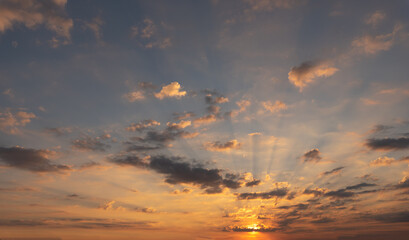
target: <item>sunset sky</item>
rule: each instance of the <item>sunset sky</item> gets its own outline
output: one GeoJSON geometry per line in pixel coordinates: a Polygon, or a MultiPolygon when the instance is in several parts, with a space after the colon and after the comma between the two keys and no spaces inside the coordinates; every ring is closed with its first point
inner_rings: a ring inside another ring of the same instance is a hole
{"type": "Polygon", "coordinates": [[[42,0],[0,0],[0,239],[41,240],[166,240],[237,239],[300,240],[405,240],[409,232],[409,1],[248,0],[154,1],[42,0]]]}

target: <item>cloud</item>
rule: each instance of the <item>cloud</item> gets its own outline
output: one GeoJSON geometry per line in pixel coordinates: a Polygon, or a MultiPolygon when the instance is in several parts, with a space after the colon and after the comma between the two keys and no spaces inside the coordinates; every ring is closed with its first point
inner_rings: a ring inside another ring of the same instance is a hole
{"type": "Polygon", "coordinates": [[[390,150],[399,150],[408,149],[409,147],[409,138],[407,137],[401,137],[399,138],[388,138],[376,139],[374,138],[366,140],[368,141],[364,144],[368,147],[373,150],[381,150],[385,151],[390,150]]]}
{"type": "Polygon", "coordinates": [[[73,147],[74,148],[78,150],[89,151],[99,151],[103,152],[107,150],[106,149],[111,147],[111,146],[101,141],[111,138],[110,137],[109,133],[108,135],[104,135],[99,137],[95,137],[93,138],[89,136],[83,136],[82,138],[74,140],[71,142],[73,147]]]}
{"type": "Polygon", "coordinates": [[[370,165],[373,166],[388,166],[396,162],[397,161],[393,158],[390,158],[386,156],[381,156],[383,157],[380,157],[372,161],[371,161],[370,165]]]}
{"type": "Polygon", "coordinates": [[[303,193],[304,194],[313,194],[315,197],[323,195],[325,192],[325,190],[317,188],[315,189],[305,189],[303,193]]]}
{"type": "Polygon", "coordinates": [[[99,207],[102,209],[105,210],[109,210],[113,209],[113,205],[114,205],[116,201],[112,200],[113,201],[110,201],[106,203],[99,207]]]}
{"type": "Polygon", "coordinates": [[[280,111],[283,110],[287,109],[287,105],[281,101],[276,100],[274,104],[270,101],[261,102],[264,109],[272,113],[275,113],[280,111]]]}
{"type": "Polygon", "coordinates": [[[123,96],[127,101],[131,102],[140,101],[138,100],[143,100],[145,99],[145,95],[143,91],[139,90],[131,92],[130,92],[123,95],[123,96]]]}
{"type": "Polygon", "coordinates": [[[194,127],[195,125],[196,127],[204,124],[208,124],[214,122],[218,121],[217,120],[217,118],[214,114],[210,114],[208,115],[204,115],[206,116],[199,117],[193,120],[194,127]]]}
{"type": "Polygon", "coordinates": [[[335,198],[347,198],[355,196],[355,193],[350,191],[348,191],[345,189],[341,189],[334,191],[330,191],[324,194],[324,196],[335,198]]]}
{"type": "Polygon", "coordinates": [[[316,78],[323,77],[329,77],[336,73],[338,69],[325,62],[321,62],[307,61],[308,62],[303,62],[300,66],[292,67],[288,74],[288,78],[290,82],[295,86],[299,88],[300,92],[309,84],[313,83],[316,78]]]}
{"type": "MultiPolygon", "coordinates": [[[[154,227],[155,222],[141,221],[120,221],[115,219],[95,218],[47,218],[45,219],[41,219],[29,220],[31,219],[18,220],[14,219],[0,220],[0,226],[13,227],[34,227],[41,226],[57,228],[78,229],[122,229],[126,228],[133,229],[158,229],[154,227]]],[[[48,238],[43,239],[46,240],[57,240],[59,239],[48,238]]],[[[35,240],[39,240],[41,239],[35,238],[35,240]]]]}
{"type": "Polygon", "coordinates": [[[405,176],[396,186],[396,188],[409,188],[409,177],[405,176]]]}
{"type": "Polygon", "coordinates": [[[339,167],[332,169],[332,170],[321,173],[320,176],[336,175],[340,173],[345,167],[339,167]]]}
{"type": "Polygon", "coordinates": [[[405,223],[409,222],[409,211],[400,211],[402,212],[397,212],[387,213],[377,214],[370,217],[378,221],[388,223],[405,223]]]}
{"type": "Polygon", "coordinates": [[[178,123],[172,123],[168,122],[167,125],[169,128],[176,129],[182,129],[187,127],[191,125],[191,121],[187,120],[182,120],[178,123]]]}
{"type": "Polygon", "coordinates": [[[157,211],[156,209],[147,207],[137,207],[133,209],[138,212],[149,213],[156,213],[157,211]]]}
{"type": "Polygon", "coordinates": [[[178,98],[178,99],[186,95],[187,92],[185,91],[180,91],[181,89],[181,85],[177,82],[173,82],[168,85],[162,87],[161,91],[159,93],[155,93],[154,96],[159,99],[170,98],[178,98]]]}
{"type": "Polygon", "coordinates": [[[101,27],[104,23],[102,19],[100,17],[96,17],[89,21],[84,21],[84,28],[89,29],[94,33],[95,38],[99,41],[103,38],[102,37],[101,27]]]}
{"type": "Polygon", "coordinates": [[[157,126],[160,126],[160,122],[150,119],[148,120],[144,120],[138,123],[132,123],[128,128],[127,126],[126,130],[132,132],[145,130],[145,129],[157,126]]]}
{"type": "Polygon", "coordinates": [[[348,186],[344,189],[347,190],[357,190],[363,188],[377,186],[377,184],[365,183],[361,183],[359,184],[354,185],[350,186],[348,186]]]}
{"type": "Polygon", "coordinates": [[[395,37],[397,34],[402,28],[401,24],[397,24],[391,33],[381,35],[373,36],[369,35],[365,35],[354,40],[353,40],[351,44],[354,52],[370,55],[373,55],[381,51],[386,51],[390,49],[393,45],[395,40],[395,37]]]}
{"type": "Polygon", "coordinates": [[[54,135],[58,137],[68,134],[72,132],[72,129],[68,127],[60,127],[56,128],[46,128],[44,131],[47,133],[54,135]]]}
{"type": "Polygon", "coordinates": [[[72,170],[68,165],[55,164],[50,161],[51,156],[55,155],[55,152],[48,150],[39,150],[20,147],[18,146],[8,148],[4,147],[0,147],[0,160],[8,165],[8,166],[30,171],[35,172],[58,172],[72,170]]]}
{"type": "Polygon", "coordinates": [[[300,2],[301,1],[287,0],[243,0],[248,4],[249,8],[245,10],[247,11],[258,12],[270,12],[274,10],[275,9],[289,9],[299,4],[300,2]]]}
{"type": "Polygon", "coordinates": [[[219,151],[217,152],[229,151],[235,149],[240,149],[241,147],[241,143],[240,143],[235,139],[228,141],[223,143],[218,141],[214,142],[209,142],[204,145],[205,149],[209,151],[219,151]]]}
{"type": "Polygon", "coordinates": [[[36,115],[33,113],[21,111],[14,113],[11,112],[10,109],[6,109],[6,111],[4,112],[0,112],[0,131],[10,134],[17,134],[20,132],[19,127],[23,127],[27,124],[31,122],[32,119],[36,118],[36,115]]]}
{"type": "Polygon", "coordinates": [[[164,49],[168,47],[172,46],[172,42],[169,36],[169,31],[171,28],[164,23],[159,24],[155,24],[153,20],[146,17],[142,22],[137,25],[132,26],[130,29],[130,34],[131,38],[139,40],[137,41],[142,47],[150,49],[151,48],[159,48],[164,49]]]}
{"type": "Polygon", "coordinates": [[[303,155],[304,162],[318,162],[322,159],[321,154],[321,152],[316,148],[314,149],[313,149],[307,152],[303,155]]]}
{"type": "MultiPolygon", "coordinates": [[[[0,32],[3,33],[8,30],[12,30],[15,25],[22,24],[28,28],[33,29],[40,25],[45,25],[46,28],[56,33],[59,38],[63,38],[65,44],[69,43],[71,38],[70,31],[73,26],[73,20],[67,17],[65,10],[66,1],[62,0],[45,0],[41,1],[35,0],[31,1],[19,0],[2,0],[0,3],[0,32]]],[[[60,41],[56,38],[53,38],[57,41],[60,41]]]]}
{"type": "Polygon", "coordinates": [[[207,169],[200,165],[193,165],[182,160],[184,159],[179,157],[155,156],[141,158],[137,156],[129,155],[125,156],[117,156],[110,159],[110,161],[120,165],[129,165],[141,168],[145,168],[153,170],[161,174],[165,175],[165,182],[172,184],[189,184],[196,185],[205,190],[205,193],[212,194],[222,192],[224,188],[236,189],[241,187],[243,179],[238,175],[226,173],[223,177],[221,169],[207,169]]]}
{"type": "Polygon", "coordinates": [[[246,182],[245,186],[247,187],[251,187],[259,185],[261,182],[260,180],[255,179],[249,182],[246,182]]]}
{"type": "Polygon", "coordinates": [[[235,117],[239,114],[245,111],[246,111],[246,110],[251,104],[252,103],[248,100],[240,100],[242,101],[237,101],[236,103],[239,108],[238,110],[234,110],[231,112],[231,116],[234,117],[235,117]]]}
{"type": "Polygon", "coordinates": [[[191,112],[184,112],[182,113],[173,113],[174,119],[177,120],[182,120],[195,117],[196,115],[195,113],[191,112]]]}
{"type": "Polygon", "coordinates": [[[286,196],[288,192],[287,188],[278,188],[276,189],[268,192],[250,193],[241,193],[237,196],[238,200],[246,200],[259,199],[263,199],[280,198],[286,196]]]}
{"type": "Polygon", "coordinates": [[[373,13],[365,19],[365,23],[372,26],[373,27],[377,26],[379,23],[385,19],[386,15],[383,11],[378,10],[373,13]]]}
{"type": "Polygon", "coordinates": [[[216,93],[210,94],[210,93],[205,96],[205,101],[207,104],[211,104],[211,105],[215,104],[219,104],[229,102],[229,99],[223,96],[215,96],[213,95],[218,95],[218,93],[214,94],[216,93]]]}

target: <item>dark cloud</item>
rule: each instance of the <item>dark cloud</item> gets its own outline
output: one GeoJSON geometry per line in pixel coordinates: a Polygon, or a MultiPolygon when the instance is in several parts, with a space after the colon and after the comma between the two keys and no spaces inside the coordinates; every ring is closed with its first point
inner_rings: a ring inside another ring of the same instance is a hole
{"type": "Polygon", "coordinates": [[[409,211],[402,211],[400,212],[396,212],[379,214],[371,216],[373,219],[381,222],[390,223],[405,223],[409,222],[409,211]]]}
{"type": "Polygon", "coordinates": [[[324,194],[324,191],[321,189],[305,189],[303,193],[306,194],[313,194],[315,196],[320,196],[324,194]]]}
{"type": "Polygon", "coordinates": [[[394,127],[390,126],[379,124],[380,125],[375,125],[371,131],[372,133],[376,133],[381,132],[386,130],[391,129],[394,127]]]}
{"type": "Polygon", "coordinates": [[[207,169],[200,165],[193,165],[183,161],[185,159],[178,157],[154,156],[147,158],[141,158],[137,156],[129,156],[118,156],[110,160],[113,162],[120,165],[129,165],[137,167],[150,169],[165,175],[165,182],[172,184],[191,184],[199,186],[208,194],[221,193],[224,188],[236,189],[241,187],[243,180],[239,175],[226,173],[223,177],[221,169],[207,169]]]}
{"type": "Polygon", "coordinates": [[[329,171],[324,172],[320,174],[321,176],[334,175],[335,175],[341,172],[342,169],[344,169],[344,167],[337,167],[339,168],[335,168],[329,171]]]}
{"type": "Polygon", "coordinates": [[[163,143],[164,144],[169,143],[167,142],[173,141],[179,138],[191,138],[197,136],[197,133],[193,133],[185,131],[177,127],[172,126],[174,125],[168,125],[164,130],[158,131],[151,130],[151,131],[146,132],[145,136],[141,137],[133,137],[132,140],[134,141],[151,144],[160,147],[164,147],[163,143]]]}
{"type": "Polygon", "coordinates": [[[28,149],[20,147],[9,147],[11,148],[0,147],[0,160],[8,165],[8,166],[30,171],[35,172],[58,172],[70,170],[72,169],[67,165],[55,164],[50,161],[49,156],[53,155],[53,151],[45,150],[28,149]]]}
{"type": "Polygon", "coordinates": [[[288,189],[286,188],[279,188],[268,192],[252,193],[241,193],[236,197],[240,200],[263,199],[269,199],[273,198],[278,197],[278,198],[286,196],[288,193],[288,189]]]}
{"type": "Polygon", "coordinates": [[[324,196],[335,198],[347,198],[355,196],[355,193],[350,191],[348,191],[345,189],[341,189],[334,191],[330,191],[324,194],[324,196]]]}
{"type": "Polygon", "coordinates": [[[308,209],[309,205],[310,204],[305,204],[301,203],[299,204],[294,205],[282,206],[278,207],[278,209],[291,209],[304,210],[308,209]]]}
{"type": "Polygon", "coordinates": [[[251,187],[259,185],[261,182],[261,180],[260,180],[255,179],[251,181],[246,183],[245,186],[247,187],[251,187]]]}
{"type": "Polygon", "coordinates": [[[267,227],[262,225],[258,225],[257,228],[247,227],[238,226],[226,227],[222,230],[225,231],[242,232],[274,232],[280,229],[278,228],[267,227]]]}
{"type": "Polygon", "coordinates": [[[13,227],[36,227],[43,226],[47,227],[70,228],[95,229],[111,229],[122,228],[141,229],[145,229],[147,230],[152,229],[156,229],[154,226],[155,222],[143,221],[119,221],[114,219],[92,218],[51,218],[47,219],[37,219],[39,220],[21,219],[17,220],[13,219],[4,219],[0,220],[0,226],[13,227]]]}
{"type": "Polygon", "coordinates": [[[165,146],[161,144],[158,144],[154,146],[146,145],[137,144],[130,142],[126,142],[125,144],[127,145],[126,150],[128,152],[136,151],[137,152],[141,152],[157,150],[164,148],[165,146]]]}
{"type": "Polygon", "coordinates": [[[399,150],[408,149],[409,147],[409,138],[407,137],[402,137],[398,138],[389,138],[377,139],[371,138],[373,139],[368,139],[366,143],[366,146],[374,150],[399,150]]]}
{"type": "Polygon", "coordinates": [[[89,136],[84,136],[84,137],[72,141],[72,146],[76,149],[86,151],[98,151],[102,152],[107,151],[105,150],[111,147],[111,146],[101,141],[106,139],[107,138],[97,137],[93,138],[89,136]]]}
{"type": "Polygon", "coordinates": [[[344,189],[349,190],[357,190],[362,188],[369,187],[377,186],[377,184],[363,183],[359,183],[361,184],[351,185],[353,186],[348,186],[344,189]]]}
{"type": "Polygon", "coordinates": [[[307,152],[303,155],[304,162],[318,162],[322,159],[320,151],[316,148],[314,149],[313,149],[307,152]]]}

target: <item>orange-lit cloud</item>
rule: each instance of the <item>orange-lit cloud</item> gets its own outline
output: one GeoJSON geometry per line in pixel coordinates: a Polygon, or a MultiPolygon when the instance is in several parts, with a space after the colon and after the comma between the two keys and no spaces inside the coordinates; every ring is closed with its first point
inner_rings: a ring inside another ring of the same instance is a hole
{"type": "Polygon", "coordinates": [[[168,85],[164,86],[163,86],[160,92],[154,94],[156,98],[161,99],[161,100],[165,98],[180,98],[186,95],[187,92],[185,91],[181,91],[181,85],[177,82],[173,82],[168,85]]]}
{"type": "Polygon", "coordinates": [[[310,84],[314,82],[316,78],[323,77],[329,77],[335,74],[338,70],[338,69],[325,62],[314,62],[311,61],[302,63],[300,66],[293,67],[288,74],[288,78],[290,82],[295,86],[299,88],[301,93],[305,87],[310,84]]]}

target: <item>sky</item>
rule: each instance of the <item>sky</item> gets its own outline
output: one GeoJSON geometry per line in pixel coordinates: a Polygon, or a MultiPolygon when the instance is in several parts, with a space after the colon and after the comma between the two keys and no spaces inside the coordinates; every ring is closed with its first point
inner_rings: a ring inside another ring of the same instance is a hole
{"type": "Polygon", "coordinates": [[[0,0],[0,239],[45,240],[211,239],[330,240],[407,240],[409,229],[409,4],[407,0],[380,1],[374,0],[351,1],[301,0],[104,1],[90,0],[0,0]]]}

